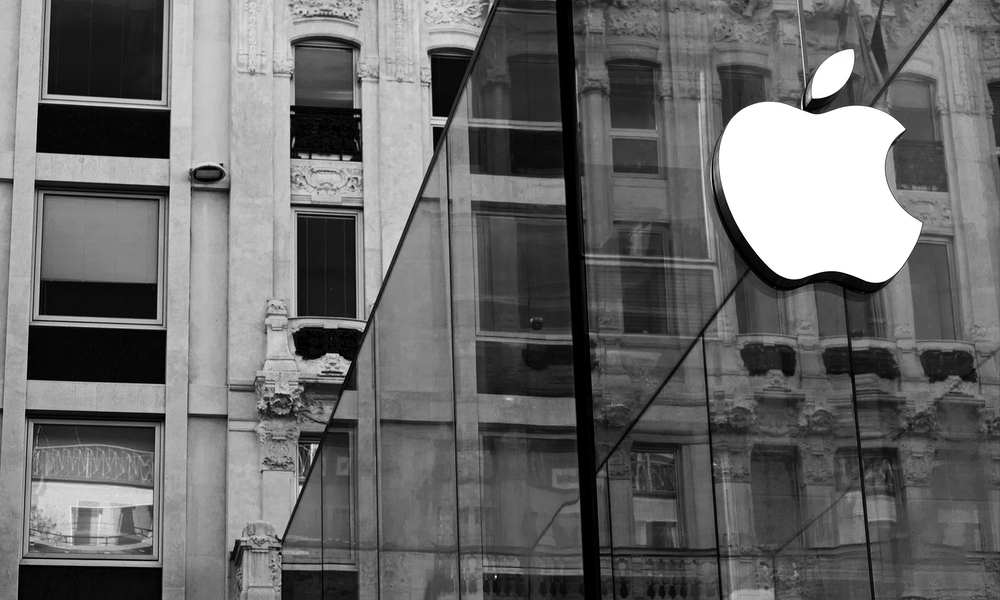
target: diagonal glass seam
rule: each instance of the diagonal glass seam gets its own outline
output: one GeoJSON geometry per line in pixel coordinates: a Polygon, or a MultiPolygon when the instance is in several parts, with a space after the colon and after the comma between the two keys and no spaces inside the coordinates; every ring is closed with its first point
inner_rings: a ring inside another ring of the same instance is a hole
{"type": "MultiPolygon", "coordinates": [[[[480,57],[484,42],[491,27],[498,8],[502,0],[492,0],[490,9],[485,19],[474,51],[471,57],[448,117],[411,207],[407,219],[369,315],[356,346],[360,350],[366,341],[386,289],[400,256],[402,247],[416,215],[420,201],[441,155],[444,151],[447,139],[459,102],[465,91],[472,73],[480,57]]],[[[344,377],[344,382],[338,394],[316,451],[318,456],[322,451],[326,436],[335,417],[347,384],[354,375],[359,356],[351,363],[344,377]]],[[[293,523],[303,496],[301,491],[296,498],[282,537],[284,539],[293,523]]],[[[301,489],[305,489],[312,477],[318,461],[312,461],[301,489]]]]}
{"type": "Polygon", "coordinates": [[[694,348],[704,336],[707,330],[715,321],[718,315],[735,293],[738,288],[750,273],[749,267],[747,267],[705,322],[698,333],[694,335],[691,343],[678,358],[675,364],[663,381],[652,393],[649,399],[625,427],[602,461],[598,465],[595,473],[604,468],[608,462],[610,458],[632,431],[679,369],[694,348]]]}
{"type": "Polygon", "coordinates": [[[946,0],[924,30],[911,46],[904,57],[898,64],[893,71],[886,79],[883,85],[875,95],[868,106],[874,106],[888,91],[889,87],[899,75],[925,39],[936,25],[945,12],[952,4],[954,0],[946,0]]]}

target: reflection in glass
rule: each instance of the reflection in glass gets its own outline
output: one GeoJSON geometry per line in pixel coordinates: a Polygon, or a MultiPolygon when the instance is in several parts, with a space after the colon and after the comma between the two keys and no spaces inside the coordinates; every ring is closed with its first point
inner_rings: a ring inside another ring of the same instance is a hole
{"type": "Polygon", "coordinates": [[[29,556],[84,556],[89,558],[154,557],[155,506],[157,469],[156,460],[156,429],[152,426],[73,425],[52,423],[35,423],[32,427],[29,529],[27,552],[29,556]]]}

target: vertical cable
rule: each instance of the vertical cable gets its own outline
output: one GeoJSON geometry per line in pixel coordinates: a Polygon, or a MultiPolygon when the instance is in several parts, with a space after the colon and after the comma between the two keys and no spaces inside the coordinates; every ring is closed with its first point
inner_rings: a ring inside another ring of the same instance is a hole
{"type": "Polygon", "coordinates": [[[723,598],[722,557],[719,530],[718,500],[716,491],[715,476],[715,466],[714,443],[712,431],[707,358],[704,335],[702,334],[701,339],[703,363],[702,367],[705,389],[705,402],[709,449],[711,487],[712,491],[714,528],[717,567],[717,597],[723,598]]]}
{"type": "MultiPolygon", "coordinates": [[[[804,15],[803,0],[797,0],[796,3],[799,32],[799,43],[802,74],[803,91],[806,88],[808,80],[808,69],[807,46],[805,38],[806,34],[805,17],[804,15]]],[[[849,2],[854,0],[845,0],[849,2]]]]}
{"type": "Polygon", "coordinates": [[[573,2],[561,1],[556,3],[556,27],[562,133],[563,164],[566,198],[565,202],[569,275],[573,362],[579,479],[583,579],[585,599],[596,600],[600,599],[600,565],[599,528],[597,510],[596,469],[590,342],[588,317],[582,195],[577,147],[578,133],[575,56],[573,25],[573,2]]]}
{"type": "Polygon", "coordinates": [[[861,497],[864,522],[865,541],[869,575],[870,589],[872,600],[876,600],[876,594],[868,512],[864,473],[864,463],[862,453],[860,423],[857,398],[854,357],[851,332],[850,313],[848,309],[848,298],[846,289],[842,288],[842,292],[845,321],[851,390],[851,403],[854,416],[856,436],[859,486],[861,490],[861,497]]]}

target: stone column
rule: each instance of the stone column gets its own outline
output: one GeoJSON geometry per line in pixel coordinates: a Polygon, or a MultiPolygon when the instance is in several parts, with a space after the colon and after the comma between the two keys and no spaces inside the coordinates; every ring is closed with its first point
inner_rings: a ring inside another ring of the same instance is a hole
{"type": "Polygon", "coordinates": [[[235,579],[238,592],[238,600],[281,600],[281,546],[273,526],[265,521],[254,521],[247,524],[242,533],[241,537],[237,539],[230,558],[236,569],[235,579]]]}

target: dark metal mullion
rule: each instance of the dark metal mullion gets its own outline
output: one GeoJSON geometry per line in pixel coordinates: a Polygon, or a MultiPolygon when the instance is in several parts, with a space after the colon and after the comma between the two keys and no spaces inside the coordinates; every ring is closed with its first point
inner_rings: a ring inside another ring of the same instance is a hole
{"type": "Polygon", "coordinates": [[[573,35],[573,3],[566,1],[556,2],[556,23],[563,157],[566,199],[565,207],[566,215],[573,360],[579,478],[583,580],[585,598],[595,600],[600,599],[600,545],[596,477],[596,443],[594,429],[590,342],[588,316],[583,223],[583,212],[577,141],[578,128],[574,40],[573,35]]]}

